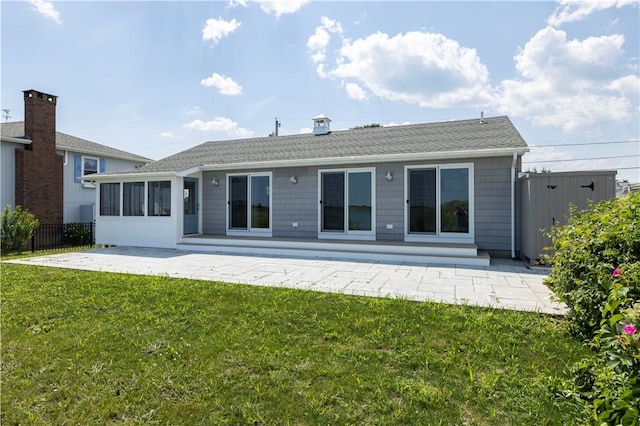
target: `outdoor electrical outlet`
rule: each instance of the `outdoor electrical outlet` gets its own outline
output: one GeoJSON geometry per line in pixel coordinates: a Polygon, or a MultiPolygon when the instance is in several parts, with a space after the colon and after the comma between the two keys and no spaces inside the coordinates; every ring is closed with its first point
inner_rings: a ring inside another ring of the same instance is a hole
{"type": "Polygon", "coordinates": [[[392,230],[394,228],[393,224],[387,224],[386,227],[387,230],[392,230]]]}
{"type": "Polygon", "coordinates": [[[293,228],[297,228],[298,227],[298,223],[297,222],[293,222],[292,225],[293,228]]]}

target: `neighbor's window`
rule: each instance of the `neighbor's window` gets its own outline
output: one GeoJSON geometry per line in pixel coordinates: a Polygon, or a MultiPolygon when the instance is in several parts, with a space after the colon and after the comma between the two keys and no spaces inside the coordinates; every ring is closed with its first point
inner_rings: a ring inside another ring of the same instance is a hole
{"type": "Polygon", "coordinates": [[[97,158],[89,157],[83,157],[82,162],[83,171],[82,169],[82,175],[87,175],[94,174],[98,173],[98,167],[99,161],[97,158]]]}
{"type": "Polygon", "coordinates": [[[153,181],[148,183],[148,216],[171,216],[171,181],[153,181]]]}
{"type": "Polygon", "coordinates": [[[145,186],[144,182],[125,182],[123,185],[123,216],[144,216],[144,196],[145,186]]]}
{"type": "Polygon", "coordinates": [[[120,216],[120,183],[102,183],[100,186],[100,216],[120,216]]]}

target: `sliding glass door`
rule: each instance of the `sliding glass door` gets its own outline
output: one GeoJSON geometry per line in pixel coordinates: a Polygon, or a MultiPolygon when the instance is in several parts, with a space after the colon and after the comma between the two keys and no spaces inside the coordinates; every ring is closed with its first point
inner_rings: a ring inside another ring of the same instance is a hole
{"type": "Polygon", "coordinates": [[[444,239],[472,239],[473,230],[472,177],[472,165],[411,166],[406,168],[407,195],[406,206],[407,227],[406,232],[408,237],[422,237],[426,239],[433,237],[444,239]]]}
{"type": "Polygon", "coordinates": [[[229,208],[228,215],[228,228],[231,233],[235,231],[244,232],[257,232],[262,233],[271,231],[271,193],[270,188],[271,174],[235,174],[228,177],[228,204],[229,208]]]}
{"type": "Polygon", "coordinates": [[[374,169],[348,169],[346,170],[329,170],[320,172],[320,235],[328,238],[344,236],[357,237],[365,237],[374,236],[374,190],[373,183],[374,169]]]}

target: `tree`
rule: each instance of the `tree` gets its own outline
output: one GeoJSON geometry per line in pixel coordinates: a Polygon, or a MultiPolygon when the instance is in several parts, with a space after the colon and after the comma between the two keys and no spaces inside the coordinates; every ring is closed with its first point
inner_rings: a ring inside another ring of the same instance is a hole
{"type": "Polygon", "coordinates": [[[357,126],[349,129],[351,130],[362,129],[366,128],[370,128],[383,127],[381,124],[377,123],[370,123],[372,124],[368,124],[361,126],[357,126]]]}

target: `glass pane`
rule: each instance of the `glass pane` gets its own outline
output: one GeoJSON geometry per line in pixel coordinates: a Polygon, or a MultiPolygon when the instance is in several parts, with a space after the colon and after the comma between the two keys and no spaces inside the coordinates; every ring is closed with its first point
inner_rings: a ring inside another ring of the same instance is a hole
{"type": "Polygon", "coordinates": [[[409,230],[410,233],[422,233],[435,234],[436,230],[436,169],[429,169],[415,170],[409,170],[409,200],[408,198],[409,230]]]}
{"type": "Polygon", "coordinates": [[[441,179],[441,232],[465,233],[469,233],[469,170],[466,168],[462,169],[441,169],[440,175],[441,179]]]}
{"type": "Polygon", "coordinates": [[[119,216],[120,202],[120,183],[102,183],[100,186],[100,215],[105,216],[119,216]]]}
{"type": "Polygon", "coordinates": [[[183,194],[184,214],[189,215],[196,214],[196,182],[192,181],[185,181],[184,183],[183,194]]]}
{"type": "Polygon", "coordinates": [[[95,158],[89,158],[85,157],[83,158],[84,166],[84,175],[95,174],[98,172],[98,160],[95,158]]]}
{"type": "Polygon", "coordinates": [[[229,204],[230,228],[235,229],[247,229],[248,225],[247,214],[247,206],[248,196],[247,192],[248,188],[247,184],[248,180],[247,176],[231,176],[229,180],[229,196],[230,202],[229,204]]]}
{"type": "Polygon", "coordinates": [[[148,183],[148,216],[171,216],[171,181],[156,181],[148,183]]]}
{"type": "Polygon", "coordinates": [[[322,173],[322,225],[321,227],[322,231],[344,231],[344,190],[345,176],[343,172],[335,173],[322,173]]]}
{"type": "Polygon", "coordinates": [[[144,216],[144,207],[143,203],[144,197],[144,182],[127,182],[123,184],[123,216],[144,216]]]}
{"type": "Polygon", "coordinates": [[[348,219],[349,230],[371,231],[372,227],[372,204],[371,181],[371,172],[354,172],[348,174],[349,221],[348,219]]]}
{"type": "Polygon", "coordinates": [[[268,176],[251,176],[251,228],[269,229],[269,223],[270,207],[269,202],[269,188],[270,180],[268,176]]]}

